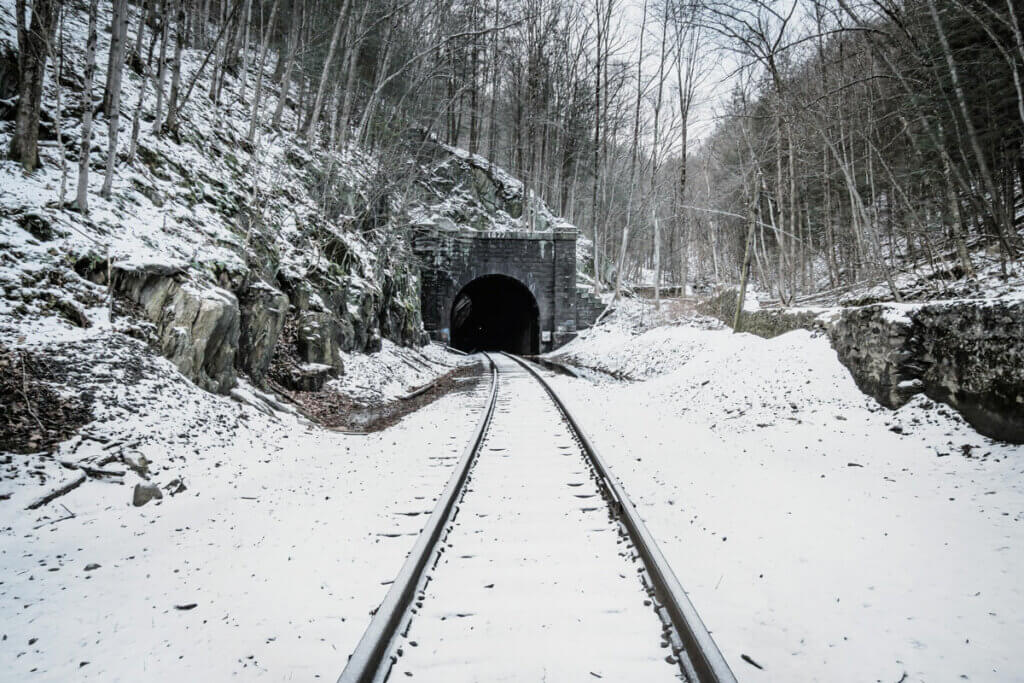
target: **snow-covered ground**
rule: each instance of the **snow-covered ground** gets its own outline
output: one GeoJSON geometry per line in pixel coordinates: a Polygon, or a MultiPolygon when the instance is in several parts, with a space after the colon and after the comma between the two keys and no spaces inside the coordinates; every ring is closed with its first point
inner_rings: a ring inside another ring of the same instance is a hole
{"type": "Polygon", "coordinates": [[[327,388],[366,403],[394,400],[408,394],[413,390],[435,379],[445,372],[468,362],[465,357],[450,353],[441,346],[433,344],[418,348],[402,347],[383,339],[381,351],[374,354],[350,353],[342,355],[345,366],[345,373],[342,377],[329,381],[327,388]]]}
{"type": "MultiPolygon", "coordinates": [[[[4,455],[0,495],[0,668],[2,680],[97,681],[262,679],[279,681],[337,677],[404,559],[424,519],[444,485],[486,398],[487,383],[440,399],[385,431],[359,437],[319,429],[287,411],[267,414],[245,403],[203,392],[181,376],[167,361],[147,355],[139,343],[112,333],[91,346],[75,341],[47,351],[50,360],[85,358],[83,368],[93,379],[95,420],[51,455],[4,455]],[[80,474],[60,462],[97,464],[99,457],[120,454],[126,459],[102,466],[123,475],[94,475],[78,488],[33,512],[24,510],[39,495],[80,474]],[[131,505],[134,483],[158,483],[164,497],[138,508],[131,505]]],[[[370,385],[381,372],[352,367],[349,376],[370,385]]],[[[258,393],[243,384],[238,396],[251,400],[258,393]]]]}
{"type": "Polygon", "coordinates": [[[570,359],[573,365],[627,379],[643,379],[668,372],[688,362],[696,352],[707,346],[711,338],[703,342],[695,338],[691,344],[680,344],[678,338],[680,326],[715,330],[724,328],[724,324],[715,319],[681,309],[678,300],[665,302],[660,311],[656,309],[653,301],[626,297],[613,304],[615,312],[596,327],[581,331],[574,340],[549,355],[554,359],[570,359]]]}
{"type": "Polygon", "coordinates": [[[1024,681],[1024,664],[1019,645],[1024,638],[1024,447],[996,443],[975,433],[953,410],[920,397],[893,413],[859,392],[826,340],[799,330],[771,340],[689,325],[636,329],[622,323],[598,329],[565,349],[583,362],[603,357],[605,370],[647,380],[627,383],[602,375],[554,380],[627,489],[741,681],[1024,681]],[[764,668],[759,670],[742,658],[744,654],[764,668]]]}

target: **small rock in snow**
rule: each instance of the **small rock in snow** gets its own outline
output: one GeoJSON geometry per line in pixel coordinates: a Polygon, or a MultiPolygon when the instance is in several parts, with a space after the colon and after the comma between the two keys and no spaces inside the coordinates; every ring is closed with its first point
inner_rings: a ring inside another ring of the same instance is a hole
{"type": "Polygon", "coordinates": [[[133,496],[133,505],[137,507],[143,506],[151,500],[156,499],[162,499],[163,495],[159,488],[153,484],[137,484],[134,489],[133,496]]]}

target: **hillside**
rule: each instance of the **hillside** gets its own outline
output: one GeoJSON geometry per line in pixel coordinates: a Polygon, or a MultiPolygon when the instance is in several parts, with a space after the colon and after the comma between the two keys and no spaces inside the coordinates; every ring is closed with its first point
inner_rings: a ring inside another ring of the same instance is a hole
{"type": "MultiPolygon", "coordinates": [[[[139,353],[160,353],[202,388],[225,395],[244,383],[293,396],[324,387],[349,399],[382,400],[384,393],[367,389],[366,371],[379,376],[409,368],[390,369],[391,355],[366,364],[358,354],[418,346],[425,342],[419,312],[418,271],[407,242],[411,230],[466,227],[495,231],[565,227],[538,199],[523,201],[523,184],[486,160],[417,132],[387,151],[370,152],[356,144],[334,144],[334,124],[330,128],[331,144],[310,144],[301,132],[300,102],[289,96],[281,105],[279,126],[272,123],[282,91],[269,59],[260,78],[258,44],[247,55],[248,72],[225,70],[220,102],[211,100],[209,51],[185,44],[181,53],[183,105],[177,130],[154,131],[158,104],[152,76],[139,67],[125,69],[120,109],[118,154],[110,199],[101,196],[109,123],[99,110],[92,129],[88,215],[73,208],[83,108],[81,104],[88,16],[83,9],[70,5],[62,20],[60,70],[60,108],[55,78],[44,80],[41,119],[41,169],[26,175],[14,160],[0,160],[0,262],[0,335],[13,368],[23,352],[45,357],[55,345],[74,342],[87,346],[101,363],[110,345],[102,339],[127,337],[142,341],[139,353]],[[256,86],[261,85],[265,102],[252,138],[250,112],[256,86]],[[138,144],[132,145],[134,115],[138,114],[138,144]]],[[[8,73],[17,63],[12,1],[0,5],[0,50],[8,73]]],[[[11,144],[13,108],[5,104],[8,119],[0,123],[0,146],[11,144]]],[[[110,47],[110,31],[100,30],[96,60],[105,65],[110,47]]],[[[100,5],[99,26],[110,26],[111,6],[100,5]]],[[[15,83],[5,80],[0,99],[10,103],[15,83]]],[[[433,375],[421,366],[410,378],[417,383],[433,375]]]]}

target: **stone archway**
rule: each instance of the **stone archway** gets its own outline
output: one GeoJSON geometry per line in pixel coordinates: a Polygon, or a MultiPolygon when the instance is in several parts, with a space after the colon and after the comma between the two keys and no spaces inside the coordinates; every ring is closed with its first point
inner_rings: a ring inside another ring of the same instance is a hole
{"type": "Polygon", "coordinates": [[[528,287],[517,279],[502,274],[489,274],[474,279],[463,287],[454,298],[450,315],[451,345],[466,352],[485,351],[505,351],[521,355],[538,354],[540,347],[539,311],[538,303],[528,287]]]}

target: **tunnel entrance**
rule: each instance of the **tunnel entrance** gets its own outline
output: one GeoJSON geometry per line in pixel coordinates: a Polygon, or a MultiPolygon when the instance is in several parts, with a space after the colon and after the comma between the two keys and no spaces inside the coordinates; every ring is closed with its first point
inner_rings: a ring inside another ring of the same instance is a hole
{"type": "Polygon", "coordinates": [[[464,287],[456,296],[451,311],[451,343],[453,347],[467,352],[486,351],[504,351],[521,355],[537,354],[539,350],[539,312],[537,302],[528,288],[516,279],[501,275],[489,275],[475,279],[464,287]]]}

